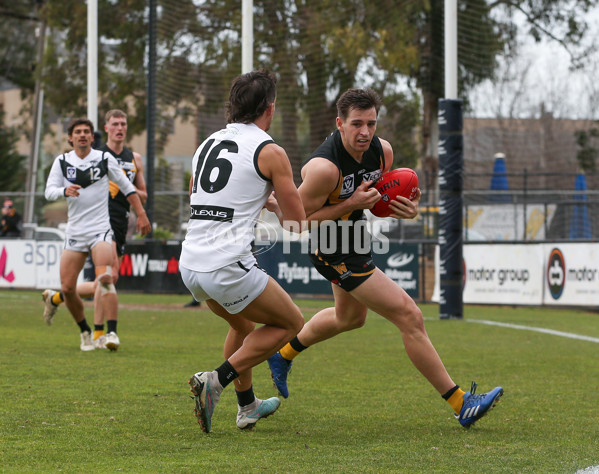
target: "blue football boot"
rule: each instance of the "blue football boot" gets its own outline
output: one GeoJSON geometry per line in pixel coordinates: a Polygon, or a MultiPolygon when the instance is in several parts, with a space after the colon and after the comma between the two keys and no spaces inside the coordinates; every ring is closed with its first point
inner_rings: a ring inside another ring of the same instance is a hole
{"type": "Polygon", "coordinates": [[[476,382],[473,381],[470,391],[465,393],[463,396],[463,405],[459,415],[455,414],[461,425],[468,429],[471,426],[478,420],[487,414],[499,401],[504,392],[502,387],[496,387],[488,393],[480,394],[481,395],[475,394],[477,386],[476,382]]]}
{"type": "Polygon", "coordinates": [[[289,394],[287,383],[287,377],[292,365],[292,362],[285,359],[281,356],[279,351],[268,359],[268,364],[270,369],[273,382],[279,393],[283,398],[288,398],[289,394]]]}

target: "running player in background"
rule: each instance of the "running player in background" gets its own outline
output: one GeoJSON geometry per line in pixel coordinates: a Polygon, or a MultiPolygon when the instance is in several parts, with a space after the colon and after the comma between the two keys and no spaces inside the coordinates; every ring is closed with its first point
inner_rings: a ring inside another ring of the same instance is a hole
{"type": "MultiPolygon", "coordinates": [[[[369,309],[383,316],[399,329],[407,353],[412,363],[450,405],[462,426],[469,427],[495,405],[503,393],[503,388],[497,387],[487,394],[475,395],[476,385],[474,381],[470,392],[464,392],[450,377],[426,332],[421,311],[412,298],[373,263],[369,237],[365,231],[363,210],[371,208],[380,198],[379,192],[371,185],[393,165],[393,151],[389,142],[375,135],[378,114],[381,103],[379,96],[370,89],[349,89],[341,95],[337,103],[336,129],[316,150],[304,164],[301,171],[302,183],[299,190],[310,225],[326,222],[324,229],[330,230],[328,245],[323,246],[316,226],[311,239],[310,257],[315,268],[331,283],[335,305],[319,312],[308,321],[298,335],[268,360],[274,383],[283,397],[288,398],[287,376],[294,358],[309,347],[343,332],[363,327],[369,309]]],[[[389,201],[394,217],[409,219],[416,217],[420,195],[419,189],[414,202],[399,195],[398,200],[389,201]]]]}
{"type": "MultiPolygon", "coordinates": [[[[108,206],[109,179],[117,183],[138,216],[137,231],[145,235],[151,230],[151,226],[135,188],[123,173],[116,160],[110,153],[92,149],[93,133],[93,124],[87,119],[73,119],[68,128],[68,141],[74,148],[71,152],[57,156],[50,171],[46,185],[45,196],[47,200],[55,200],[61,197],[66,197],[68,205],[68,218],[64,250],[61,256],[60,268],[61,290],[66,305],[81,330],[81,350],[86,351],[95,349],[92,339],[91,329],[86,321],[82,301],[76,290],[78,276],[90,251],[95,268],[97,291],[96,298],[103,314],[109,319],[116,320],[118,301],[113,279],[112,232],[110,225],[108,206]]],[[[45,297],[46,301],[54,298],[45,297]]]]}
{"type": "Polygon", "coordinates": [[[209,136],[199,147],[193,157],[190,187],[191,215],[179,262],[182,280],[197,301],[206,300],[208,307],[217,315],[227,321],[230,327],[224,345],[225,361],[215,370],[195,373],[189,381],[195,400],[195,413],[203,431],[210,432],[213,410],[224,388],[234,381],[238,404],[237,426],[242,429],[252,428],[258,420],[275,412],[281,403],[278,397],[261,400],[255,397],[252,382],[252,368],[265,360],[297,334],[303,324],[303,316],[288,294],[258,266],[251,249],[256,221],[264,207],[275,213],[285,228],[285,221],[303,222],[305,215],[286,152],[267,133],[275,114],[276,80],[268,71],[254,71],[237,77],[233,82],[227,106],[227,127],[209,136]]]}
{"type": "MultiPolygon", "coordinates": [[[[107,152],[113,155],[129,180],[133,184],[142,204],[146,204],[147,196],[146,185],[143,173],[143,163],[141,155],[124,146],[127,134],[127,116],[122,110],[112,109],[106,113],[104,129],[107,134],[107,141],[105,145],[99,147],[99,151],[107,152]]],[[[119,271],[125,248],[129,220],[130,204],[127,198],[114,181],[109,181],[109,187],[110,193],[109,206],[110,223],[114,238],[112,242],[113,252],[113,284],[116,285],[119,277],[119,271]]],[[[99,289],[93,280],[77,284],[77,292],[81,298],[94,297],[94,327],[93,340],[96,348],[108,348],[116,351],[121,343],[117,334],[117,313],[112,314],[105,318],[98,296],[99,289]],[[107,335],[104,329],[104,320],[107,324],[107,335]]],[[[46,289],[42,295],[45,303],[44,316],[46,323],[50,325],[58,307],[64,300],[63,296],[57,291],[46,289]]]]}

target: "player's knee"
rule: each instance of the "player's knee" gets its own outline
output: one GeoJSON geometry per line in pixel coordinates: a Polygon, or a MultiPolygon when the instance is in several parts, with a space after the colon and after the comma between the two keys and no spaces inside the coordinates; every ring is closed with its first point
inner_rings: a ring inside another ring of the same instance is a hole
{"type": "Polygon", "coordinates": [[[116,294],[116,289],[112,281],[109,283],[99,283],[100,295],[103,296],[107,294],[116,294]]]}
{"type": "Polygon", "coordinates": [[[62,283],[61,284],[61,292],[64,294],[62,295],[71,296],[76,294],[76,285],[70,285],[62,283]]]}
{"type": "Polygon", "coordinates": [[[113,276],[112,267],[109,265],[105,266],[96,266],[96,279],[98,286],[99,284],[100,295],[103,296],[107,294],[116,294],[116,290],[115,285],[113,280],[113,276]]]}
{"type": "Polygon", "coordinates": [[[405,333],[424,333],[425,329],[423,316],[420,309],[415,303],[408,308],[404,309],[400,319],[401,321],[400,330],[405,333]]]}
{"type": "Polygon", "coordinates": [[[299,309],[298,307],[297,310],[294,320],[293,318],[293,326],[292,331],[296,334],[300,332],[304,325],[305,321],[303,315],[299,309]]]}
{"type": "Polygon", "coordinates": [[[355,314],[353,317],[343,320],[341,326],[344,331],[348,331],[356,329],[363,327],[366,321],[367,311],[366,311],[355,314]]]}
{"type": "Polygon", "coordinates": [[[303,328],[304,324],[304,319],[303,315],[300,310],[299,307],[295,306],[294,310],[291,315],[291,317],[286,320],[286,328],[290,335],[289,339],[293,338],[303,328]]]}
{"type": "Polygon", "coordinates": [[[101,286],[106,285],[113,284],[113,279],[112,268],[109,264],[105,266],[97,266],[95,269],[96,274],[96,278],[98,282],[101,286]]]}

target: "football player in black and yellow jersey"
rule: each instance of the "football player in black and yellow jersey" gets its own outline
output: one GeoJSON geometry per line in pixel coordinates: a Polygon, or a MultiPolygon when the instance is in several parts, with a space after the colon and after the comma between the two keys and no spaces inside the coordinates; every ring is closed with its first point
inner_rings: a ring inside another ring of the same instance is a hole
{"type": "MultiPolygon", "coordinates": [[[[312,232],[310,257],[317,271],[331,282],[336,306],[320,311],[307,322],[297,336],[268,360],[275,385],[283,397],[288,397],[287,376],[293,359],[305,349],[340,333],[363,327],[369,309],[383,316],[400,330],[405,349],[413,364],[445,400],[449,402],[461,424],[468,428],[496,404],[504,389],[497,387],[487,394],[475,395],[475,384],[469,393],[462,391],[450,377],[426,332],[421,311],[409,295],[383,272],[375,266],[364,220],[364,209],[370,209],[380,198],[379,192],[372,186],[381,175],[391,169],[394,153],[389,142],[375,135],[381,101],[378,95],[370,89],[350,89],[341,95],[337,103],[336,129],[316,150],[303,165],[301,173],[303,181],[299,190],[312,232]]],[[[420,189],[413,202],[401,196],[389,202],[395,218],[411,219],[417,216],[420,189]]]]}

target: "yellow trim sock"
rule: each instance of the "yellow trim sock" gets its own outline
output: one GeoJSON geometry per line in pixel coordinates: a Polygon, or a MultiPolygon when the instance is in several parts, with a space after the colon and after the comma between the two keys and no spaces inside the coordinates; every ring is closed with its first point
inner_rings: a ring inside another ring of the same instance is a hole
{"type": "Polygon", "coordinates": [[[51,300],[52,304],[56,305],[54,306],[58,306],[62,303],[63,303],[62,295],[60,291],[57,291],[52,295],[51,300]]]}
{"type": "Polygon", "coordinates": [[[463,396],[465,392],[459,388],[450,396],[450,397],[447,401],[453,409],[456,414],[459,414],[463,405],[463,396]]]}
{"type": "Polygon", "coordinates": [[[290,361],[294,359],[299,353],[299,352],[294,349],[293,348],[288,342],[284,347],[280,349],[280,353],[283,358],[290,361]]]}
{"type": "Polygon", "coordinates": [[[94,340],[96,340],[101,336],[105,335],[105,331],[103,330],[94,330],[93,339],[94,340]]]}

